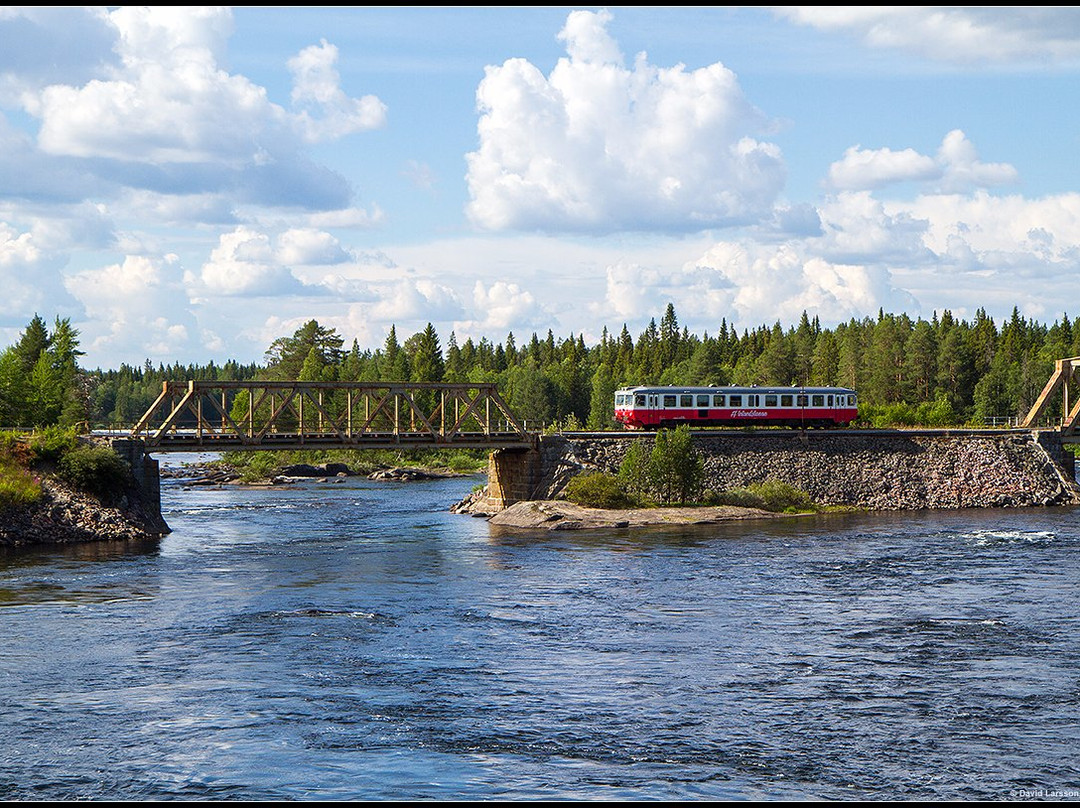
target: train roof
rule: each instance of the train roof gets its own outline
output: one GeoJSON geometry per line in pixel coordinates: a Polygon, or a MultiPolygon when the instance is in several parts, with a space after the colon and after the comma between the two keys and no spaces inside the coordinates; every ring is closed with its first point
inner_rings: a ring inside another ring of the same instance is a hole
{"type": "Polygon", "coordinates": [[[839,393],[856,394],[854,389],[842,387],[829,387],[807,386],[793,387],[789,386],[727,385],[720,386],[639,386],[620,388],[616,393],[655,393],[660,394],[669,393],[686,393],[690,394],[707,393],[750,392],[767,393],[839,393]]]}

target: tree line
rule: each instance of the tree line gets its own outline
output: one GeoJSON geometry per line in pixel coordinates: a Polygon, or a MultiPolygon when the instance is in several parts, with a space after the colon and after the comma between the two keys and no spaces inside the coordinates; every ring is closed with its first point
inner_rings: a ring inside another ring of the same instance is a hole
{"type": "MultiPolygon", "coordinates": [[[[1080,355],[1080,317],[1044,324],[1014,312],[999,324],[981,308],[970,321],[936,311],[930,319],[883,312],[828,328],[804,312],[799,322],[786,327],[779,322],[738,332],[722,318],[714,333],[693,334],[681,324],[671,303],[634,338],[624,323],[618,335],[604,329],[598,342],[588,346],[581,334],[556,338],[551,329],[521,342],[510,332],[502,342],[469,338],[460,343],[452,331],[444,343],[432,324],[401,341],[393,325],[379,349],[361,349],[355,339],[349,348],[339,333],[312,320],[269,345],[262,363],[152,364],[93,370],[80,368],[79,332],[65,319],[56,318],[52,328],[36,314],[15,344],[0,352],[0,426],[131,425],[153,404],[164,380],[241,380],[495,382],[517,416],[533,424],[557,424],[563,428],[612,429],[614,390],[630,385],[805,385],[850,387],[860,393],[860,419],[875,425],[905,424],[950,425],[1023,417],[1053,371],[1055,359],[1080,355]]],[[[1060,416],[1060,403],[1054,402],[1051,417],[1060,416]]]]}

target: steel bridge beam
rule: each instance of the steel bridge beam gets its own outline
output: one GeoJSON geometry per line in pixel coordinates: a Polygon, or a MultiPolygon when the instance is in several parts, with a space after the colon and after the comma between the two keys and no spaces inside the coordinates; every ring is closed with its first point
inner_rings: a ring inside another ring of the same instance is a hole
{"type": "Polygon", "coordinates": [[[1056,360],[1054,372],[1025,418],[1022,427],[1032,427],[1048,408],[1054,394],[1060,389],[1062,394],[1062,410],[1061,432],[1064,437],[1074,437],[1077,433],[1077,428],[1080,423],[1080,396],[1074,389],[1074,377],[1080,369],[1080,356],[1056,360]]]}

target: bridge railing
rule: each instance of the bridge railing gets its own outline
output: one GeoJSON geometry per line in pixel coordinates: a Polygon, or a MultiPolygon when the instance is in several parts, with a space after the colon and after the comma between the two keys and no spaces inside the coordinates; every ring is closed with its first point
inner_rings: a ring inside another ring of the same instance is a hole
{"type": "Polygon", "coordinates": [[[491,383],[375,383],[276,381],[192,381],[163,383],[160,395],[131,431],[131,437],[143,439],[148,447],[217,446],[224,448],[253,448],[358,447],[407,443],[417,445],[500,445],[529,442],[532,438],[491,383]]]}

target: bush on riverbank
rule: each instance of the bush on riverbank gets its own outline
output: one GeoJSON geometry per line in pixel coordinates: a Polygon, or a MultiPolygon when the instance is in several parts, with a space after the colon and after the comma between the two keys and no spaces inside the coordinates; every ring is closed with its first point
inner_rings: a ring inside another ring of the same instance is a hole
{"type": "Polygon", "coordinates": [[[688,503],[695,501],[700,497],[704,471],[703,460],[693,444],[689,426],[682,425],[673,430],[662,429],[657,434],[650,452],[642,442],[634,442],[628,450],[620,466],[618,478],[624,489],[628,494],[641,500],[653,500],[662,504],[688,503]]]}
{"type": "MultiPolygon", "coordinates": [[[[820,510],[806,492],[778,480],[769,480],[742,488],[726,490],[721,492],[705,491],[700,500],[679,502],[678,506],[693,507],[700,505],[713,506],[731,506],[756,509],[777,513],[811,513],[820,510]]],[[[655,502],[640,497],[626,490],[620,478],[603,472],[592,472],[573,477],[563,490],[563,497],[569,501],[584,507],[614,510],[657,506],[655,502]]]]}
{"type": "Polygon", "coordinates": [[[704,497],[707,505],[726,505],[759,509],[779,513],[797,513],[816,512],[818,508],[806,492],[778,480],[769,480],[749,486],[718,492],[706,491],[704,497]]]}
{"type": "Polygon", "coordinates": [[[570,480],[564,490],[564,495],[567,500],[583,507],[606,509],[623,509],[637,506],[641,504],[630,497],[618,479],[603,472],[595,472],[577,476],[570,480]]]}
{"type": "Polygon", "coordinates": [[[110,448],[102,446],[78,446],[65,452],[59,459],[58,468],[61,477],[79,489],[93,494],[105,501],[111,501],[121,496],[128,486],[130,471],[127,463],[110,448]]]}
{"type": "Polygon", "coordinates": [[[29,433],[9,432],[0,433],[0,507],[24,507],[38,502],[42,497],[41,466],[54,463],[79,444],[74,429],[57,427],[49,427],[42,430],[29,433]]]}
{"type": "Polygon", "coordinates": [[[125,491],[129,482],[129,470],[127,464],[110,448],[101,446],[95,447],[81,444],[73,428],[48,427],[42,430],[26,433],[7,432],[0,435],[0,507],[29,506],[41,500],[43,493],[41,477],[55,473],[78,489],[91,493],[106,501],[116,498],[125,491]]]}

